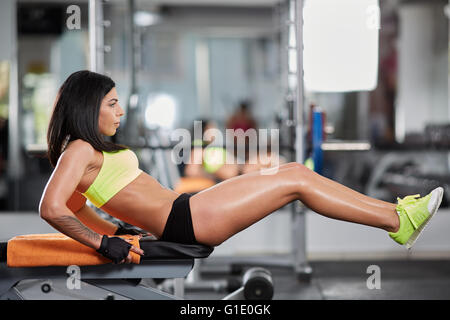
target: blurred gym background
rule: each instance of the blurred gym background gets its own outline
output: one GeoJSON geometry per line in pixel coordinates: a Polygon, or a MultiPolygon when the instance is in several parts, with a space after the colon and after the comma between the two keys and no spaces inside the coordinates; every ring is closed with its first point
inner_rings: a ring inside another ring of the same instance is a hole
{"type": "MultiPolygon", "coordinates": [[[[296,212],[288,206],[228,240],[214,251],[212,258],[262,256],[276,258],[298,251],[303,268],[313,261],[339,261],[357,259],[450,259],[450,197],[450,115],[448,90],[449,66],[449,1],[432,0],[414,1],[380,0],[375,50],[374,85],[364,88],[316,89],[298,84],[298,18],[294,13],[299,2],[306,7],[313,1],[239,0],[144,0],[72,1],[5,0],[0,2],[0,206],[0,238],[5,241],[12,236],[25,233],[55,232],[38,215],[39,200],[52,169],[46,157],[46,130],[57,90],[68,75],[77,70],[89,69],[109,75],[115,82],[122,105],[126,107],[125,124],[113,139],[132,146],[138,154],[142,168],[168,187],[193,192],[223,180],[224,176],[187,170],[185,165],[170,166],[171,133],[178,128],[192,130],[195,120],[210,122],[224,133],[226,128],[250,127],[279,130],[279,157],[284,161],[305,161],[310,157],[321,174],[372,197],[394,202],[397,196],[419,193],[423,195],[436,186],[443,186],[446,191],[441,210],[413,251],[407,251],[390,240],[383,231],[327,219],[307,210],[296,212]],[[295,214],[301,215],[302,238],[296,243],[292,221],[295,214]],[[313,137],[320,127],[320,151],[313,137]]],[[[353,66],[344,62],[340,74],[328,74],[345,82],[353,66]]],[[[335,42],[336,49],[324,53],[332,55],[349,44],[335,42]]],[[[325,28],[327,22],[318,17],[316,22],[325,28]]],[[[304,41],[315,35],[307,35],[305,28],[304,41]]]]}

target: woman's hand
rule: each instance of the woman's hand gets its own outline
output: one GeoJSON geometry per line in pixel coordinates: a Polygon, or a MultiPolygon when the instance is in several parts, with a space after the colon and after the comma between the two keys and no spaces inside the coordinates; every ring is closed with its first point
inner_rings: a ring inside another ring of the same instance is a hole
{"type": "Polygon", "coordinates": [[[143,236],[152,236],[152,234],[150,233],[145,232],[143,233],[140,231],[134,228],[130,228],[125,226],[122,222],[119,222],[117,228],[117,229],[114,234],[115,235],[138,235],[142,237],[143,236]]]}
{"type": "Polygon", "coordinates": [[[132,263],[132,257],[130,251],[140,255],[144,255],[143,250],[135,247],[131,244],[131,240],[125,240],[119,237],[110,237],[103,235],[101,243],[99,249],[96,251],[98,252],[107,258],[111,260],[116,264],[123,263],[132,263]]]}
{"type": "MultiPolygon", "coordinates": [[[[132,252],[133,252],[141,256],[145,255],[143,250],[132,245],[129,251],[132,252]]],[[[123,260],[118,263],[120,264],[124,263],[128,264],[132,263],[132,257],[131,253],[128,253],[127,257],[123,260]]],[[[143,235],[139,235],[139,240],[142,236],[143,235]]],[[[131,242],[131,240],[127,240],[125,241],[131,242]]]]}

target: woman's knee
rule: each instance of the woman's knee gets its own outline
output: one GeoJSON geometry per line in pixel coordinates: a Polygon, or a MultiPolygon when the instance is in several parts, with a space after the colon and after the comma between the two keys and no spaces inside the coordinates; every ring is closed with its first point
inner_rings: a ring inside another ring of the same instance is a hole
{"type": "Polygon", "coordinates": [[[311,170],[304,165],[300,163],[296,162],[289,162],[280,166],[280,169],[289,169],[293,172],[297,173],[298,174],[306,174],[310,173],[311,170]]]}
{"type": "Polygon", "coordinates": [[[312,177],[312,171],[308,168],[302,164],[297,162],[289,162],[280,167],[280,172],[288,177],[288,179],[293,179],[298,187],[301,188],[306,186],[312,177]]]}

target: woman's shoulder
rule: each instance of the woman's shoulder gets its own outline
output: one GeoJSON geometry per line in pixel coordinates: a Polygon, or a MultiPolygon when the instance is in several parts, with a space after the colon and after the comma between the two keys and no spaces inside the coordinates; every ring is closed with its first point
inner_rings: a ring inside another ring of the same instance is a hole
{"type": "Polygon", "coordinates": [[[79,139],[77,139],[72,141],[67,145],[66,150],[72,150],[82,152],[94,152],[95,149],[94,149],[90,143],[85,141],[86,140],[79,139]]]}
{"type": "Polygon", "coordinates": [[[77,139],[70,142],[62,153],[58,160],[57,168],[62,171],[67,170],[74,170],[74,168],[83,167],[84,169],[89,168],[95,163],[96,157],[96,150],[92,146],[92,145],[85,141],[80,139],[77,139]]]}
{"type": "Polygon", "coordinates": [[[93,146],[89,143],[81,139],[77,139],[72,141],[67,145],[67,146],[64,152],[64,153],[72,156],[76,158],[82,158],[86,160],[90,160],[94,159],[96,151],[93,146]]]}

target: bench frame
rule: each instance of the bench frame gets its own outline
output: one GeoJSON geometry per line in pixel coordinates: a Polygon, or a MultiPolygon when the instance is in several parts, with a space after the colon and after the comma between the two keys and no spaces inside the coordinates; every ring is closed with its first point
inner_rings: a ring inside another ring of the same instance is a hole
{"type": "MultiPolygon", "coordinates": [[[[183,287],[184,279],[192,269],[194,264],[194,259],[167,259],[163,260],[144,260],[139,264],[110,264],[90,266],[80,266],[80,280],[90,284],[127,298],[139,300],[182,299],[184,294],[184,289],[183,287]],[[171,278],[175,279],[174,295],[162,291],[154,288],[141,286],[138,285],[134,286],[126,279],[153,279],[156,278],[171,278]]],[[[0,265],[0,299],[15,300],[24,298],[15,287],[20,281],[28,279],[66,279],[71,275],[67,272],[68,266],[32,267],[8,267],[4,261],[0,265]]]]}

